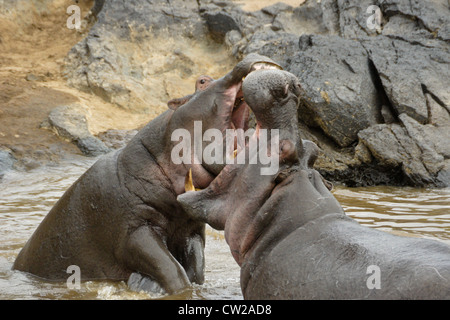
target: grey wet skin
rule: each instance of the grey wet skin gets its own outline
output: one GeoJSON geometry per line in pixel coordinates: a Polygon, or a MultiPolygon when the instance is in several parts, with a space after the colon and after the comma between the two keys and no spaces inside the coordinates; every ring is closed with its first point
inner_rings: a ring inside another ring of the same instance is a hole
{"type": "MultiPolygon", "coordinates": [[[[310,168],[305,169],[293,164],[282,181],[277,182],[278,176],[258,176],[258,165],[248,165],[237,168],[226,167],[215,181],[205,190],[180,195],[178,199],[187,212],[197,219],[207,222],[214,228],[225,231],[225,237],[234,258],[241,267],[241,288],[245,299],[450,299],[450,247],[440,241],[398,236],[363,226],[346,215],[336,199],[332,195],[318,172],[310,168]],[[231,178],[221,179],[225,174],[231,178]],[[370,280],[372,275],[378,278],[370,280]],[[374,271],[373,266],[380,269],[374,271]]],[[[309,158],[305,163],[313,163],[314,159],[309,158]]],[[[309,152],[308,157],[313,156],[314,152],[309,152]]],[[[287,170],[281,165],[280,170],[287,170]]]]}
{"type": "Polygon", "coordinates": [[[385,232],[362,226],[344,214],[343,210],[323,183],[318,173],[314,170],[302,170],[293,174],[274,190],[259,212],[275,212],[274,217],[270,222],[271,227],[264,230],[242,264],[242,284],[244,296],[249,299],[438,299],[450,299],[450,247],[437,241],[396,236],[385,232]],[[369,280],[374,271],[373,266],[379,269],[378,280],[369,280]],[[375,282],[369,281],[378,281],[378,287],[374,287],[375,282]]]}
{"type": "MultiPolygon", "coordinates": [[[[346,215],[339,203],[330,192],[330,186],[313,167],[318,155],[318,149],[314,142],[303,140],[300,152],[298,142],[292,139],[295,135],[287,129],[280,144],[279,157],[280,162],[279,171],[272,175],[260,175],[260,164],[227,165],[205,190],[194,192],[188,192],[178,196],[178,200],[188,214],[196,220],[208,223],[214,228],[225,231],[225,237],[234,258],[241,267],[241,288],[245,299],[450,299],[450,246],[440,242],[432,240],[397,236],[361,225],[346,215]],[[370,279],[371,274],[378,278],[370,279]]],[[[273,106],[279,110],[278,115],[285,117],[283,111],[292,115],[293,111],[281,104],[273,106]]],[[[283,123],[267,119],[265,126],[273,127],[283,123]]],[[[266,84],[268,92],[278,92],[272,82],[266,84]]],[[[244,96],[246,91],[244,80],[243,88],[244,96]]],[[[254,110],[249,98],[245,97],[254,110]]],[[[265,102],[271,99],[262,98],[265,102]]]]}
{"type": "Polygon", "coordinates": [[[196,187],[207,187],[224,166],[205,168],[201,165],[174,164],[171,160],[171,149],[176,142],[171,141],[171,134],[175,129],[184,128],[193,134],[193,121],[203,121],[203,132],[209,128],[227,129],[233,126],[232,121],[237,119],[242,124],[246,120],[235,116],[233,106],[243,78],[250,72],[255,64],[263,62],[270,66],[277,65],[267,57],[251,54],[244,58],[230,73],[215,81],[208,77],[207,82],[197,84],[195,93],[156,118],[141,130],[124,148],[103,156],[67,190],[43,220],[16,258],[13,269],[24,271],[47,280],[64,281],[70,276],[66,272],[68,265],[79,265],[82,280],[101,279],[124,280],[130,279],[130,286],[136,290],[147,289],[161,292],[174,293],[187,287],[193,282],[201,284],[204,280],[204,223],[193,219],[187,215],[176,200],[177,196],[184,192],[184,181],[187,173],[192,170],[196,187]]]}

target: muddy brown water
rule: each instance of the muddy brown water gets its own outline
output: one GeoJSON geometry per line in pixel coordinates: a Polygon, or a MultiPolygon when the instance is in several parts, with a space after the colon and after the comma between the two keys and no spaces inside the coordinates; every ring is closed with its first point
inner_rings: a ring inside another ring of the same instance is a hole
{"type": "MultiPolygon", "coordinates": [[[[164,297],[130,291],[124,282],[98,281],[82,282],[80,289],[69,289],[65,283],[46,282],[21,272],[11,270],[15,257],[49,210],[69,186],[88,168],[94,163],[94,159],[78,158],[53,167],[50,166],[25,173],[10,172],[5,175],[0,185],[0,299],[152,299],[156,298],[175,299],[242,299],[239,283],[239,268],[233,259],[225,242],[223,233],[207,227],[205,285],[196,285],[178,295],[164,297]]],[[[450,188],[440,189],[431,189],[384,187],[350,188],[337,186],[332,192],[340,202],[347,214],[366,226],[403,235],[435,239],[450,244],[450,188]]]]}

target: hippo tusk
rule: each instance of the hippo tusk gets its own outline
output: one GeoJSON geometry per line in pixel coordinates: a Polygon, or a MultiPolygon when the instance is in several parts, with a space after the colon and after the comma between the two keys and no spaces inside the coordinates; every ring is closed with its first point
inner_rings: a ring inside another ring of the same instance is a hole
{"type": "Polygon", "coordinates": [[[192,191],[199,191],[203,189],[197,188],[196,189],[193,183],[192,172],[192,171],[190,168],[189,171],[186,176],[185,179],[185,192],[192,191]]]}
{"type": "Polygon", "coordinates": [[[192,175],[192,171],[190,168],[185,178],[185,192],[191,191],[195,191],[195,188],[193,184],[192,175]]]}

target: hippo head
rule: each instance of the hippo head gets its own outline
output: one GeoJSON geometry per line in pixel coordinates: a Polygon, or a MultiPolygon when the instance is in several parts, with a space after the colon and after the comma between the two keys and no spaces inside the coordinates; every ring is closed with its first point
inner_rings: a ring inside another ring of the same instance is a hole
{"type": "Polygon", "coordinates": [[[247,230],[259,209],[270,196],[275,187],[296,171],[303,170],[310,170],[318,155],[318,147],[312,142],[306,140],[302,142],[298,134],[298,98],[301,91],[298,79],[290,73],[282,70],[268,69],[260,69],[248,74],[242,84],[242,96],[246,103],[253,111],[257,120],[257,127],[254,134],[250,137],[242,150],[238,150],[237,158],[243,151],[248,155],[245,163],[235,163],[226,165],[212,181],[206,189],[194,192],[187,192],[178,196],[177,200],[182,206],[187,214],[196,219],[210,224],[214,229],[224,230],[228,242],[237,261],[241,261],[241,246],[247,230]],[[265,151],[278,161],[278,170],[268,174],[261,174],[262,162],[251,161],[259,151],[256,143],[251,143],[263,139],[270,139],[270,147],[265,151]],[[269,129],[278,129],[279,135],[263,136],[260,132],[269,129]],[[272,144],[273,140],[278,140],[278,144],[272,144]]]}
{"type": "MultiPolygon", "coordinates": [[[[294,140],[300,140],[293,136],[296,132],[297,107],[300,90],[297,78],[288,72],[282,71],[280,66],[268,58],[257,54],[250,54],[235,66],[233,70],[218,80],[205,76],[200,77],[196,83],[196,90],[194,94],[178,99],[171,100],[168,104],[170,109],[174,110],[169,121],[167,131],[170,135],[171,160],[177,164],[184,163],[189,172],[183,179],[174,184],[176,193],[180,194],[188,189],[185,182],[189,180],[192,188],[206,188],[217,176],[227,164],[230,157],[236,156],[238,150],[245,150],[245,142],[239,141],[235,132],[248,130],[249,124],[249,112],[251,108],[255,115],[257,124],[254,132],[257,136],[261,129],[276,127],[282,129],[282,137],[289,136],[294,140]],[[220,146],[212,152],[206,153],[210,149],[213,142],[220,146]],[[206,156],[214,154],[214,162],[206,156]],[[231,143],[227,140],[231,135],[233,137],[231,143]],[[174,157],[182,158],[174,161],[174,157]],[[279,107],[273,109],[274,104],[279,107]]],[[[173,170],[182,172],[182,168],[174,166],[173,170]]]]}
{"type": "Polygon", "coordinates": [[[278,129],[282,131],[279,139],[291,139],[301,141],[298,137],[298,119],[297,115],[298,103],[298,99],[301,93],[301,87],[297,77],[286,71],[270,69],[263,69],[250,73],[243,82],[242,89],[243,97],[254,113],[257,120],[257,129],[278,129]]]}
{"type": "MultiPolygon", "coordinates": [[[[278,129],[280,134],[269,139],[279,139],[278,148],[271,148],[267,151],[279,161],[278,171],[263,176],[260,170],[263,164],[259,163],[227,164],[206,189],[194,192],[187,192],[178,196],[177,199],[187,214],[193,218],[206,223],[218,230],[225,230],[225,238],[236,261],[241,266],[256,242],[264,242],[260,237],[271,224],[275,215],[282,216],[276,211],[285,211],[277,207],[290,208],[304,208],[306,212],[314,212],[314,206],[320,212],[338,211],[340,206],[329,191],[332,187],[313,167],[319,153],[317,145],[311,141],[298,139],[297,101],[300,94],[300,86],[294,75],[282,70],[259,70],[253,72],[246,77],[242,85],[243,97],[255,114],[257,121],[257,129],[278,129]],[[280,201],[286,197],[289,201],[280,201]]],[[[290,228],[301,222],[304,217],[296,213],[280,220],[294,222],[283,226],[284,222],[272,227],[283,233],[283,228],[290,228]]],[[[256,151],[249,142],[245,147],[250,159],[256,151]]],[[[262,139],[261,135],[256,134],[249,139],[262,139]]]]}
{"type": "Polygon", "coordinates": [[[194,192],[187,192],[178,196],[177,200],[182,206],[186,213],[195,219],[209,224],[213,228],[219,230],[225,230],[225,238],[237,263],[242,266],[247,256],[258,241],[270,245],[270,240],[265,240],[260,236],[271,228],[282,234],[289,233],[288,229],[305,223],[309,214],[316,215],[332,212],[340,212],[340,206],[330,192],[331,186],[316,170],[309,166],[313,165],[318,155],[318,148],[316,144],[307,140],[303,140],[301,152],[297,151],[295,142],[291,140],[281,140],[279,150],[270,150],[279,153],[279,169],[274,175],[260,175],[260,164],[228,165],[222,171],[206,189],[194,192]],[[286,208],[294,208],[305,212],[305,217],[297,212],[291,216],[286,208]],[[282,223],[274,223],[276,215],[282,223]],[[298,154],[303,155],[299,160],[298,154]]]}

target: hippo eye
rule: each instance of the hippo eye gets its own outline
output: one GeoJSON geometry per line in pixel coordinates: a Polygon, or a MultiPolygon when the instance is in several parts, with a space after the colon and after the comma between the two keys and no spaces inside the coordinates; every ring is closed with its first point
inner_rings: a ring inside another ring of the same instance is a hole
{"type": "Polygon", "coordinates": [[[201,79],[200,82],[200,84],[203,84],[207,81],[205,79],[201,79]]]}

